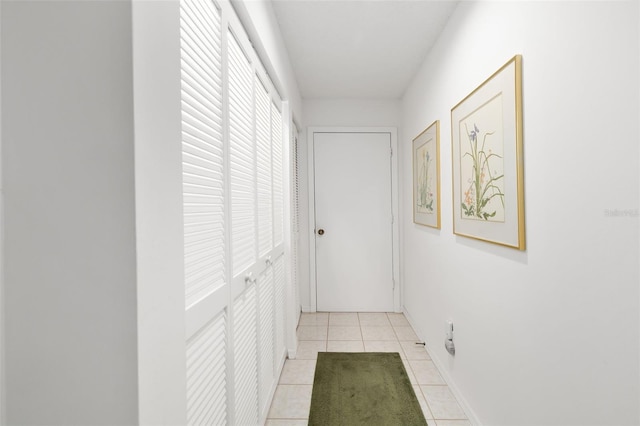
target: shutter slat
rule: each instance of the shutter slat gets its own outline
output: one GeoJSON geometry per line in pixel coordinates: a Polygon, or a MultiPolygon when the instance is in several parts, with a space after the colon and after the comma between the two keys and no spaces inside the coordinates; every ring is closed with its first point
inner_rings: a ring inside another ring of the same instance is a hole
{"type": "MultiPolygon", "coordinates": [[[[218,133],[221,129],[221,124],[218,120],[220,119],[214,115],[206,115],[191,104],[185,102],[183,105],[183,120],[196,131],[196,136],[203,133],[216,140],[221,139],[221,135],[218,133]]],[[[211,105],[209,108],[209,114],[221,114],[221,111],[215,109],[216,105],[211,105]]]]}
{"type": "MultiPolygon", "coordinates": [[[[188,84],[188,81],[183,80],[181,85],[182,99],[182,105],[190,106],[194,109],[201,112],[208,110],[212,110],[217,115],[221,106],[221,98],[209,94],[205,92],[200,92],[198,88],[188,84]]],[[[221,118],[214,115],[208,118],[217,120],[221,118]]]]}

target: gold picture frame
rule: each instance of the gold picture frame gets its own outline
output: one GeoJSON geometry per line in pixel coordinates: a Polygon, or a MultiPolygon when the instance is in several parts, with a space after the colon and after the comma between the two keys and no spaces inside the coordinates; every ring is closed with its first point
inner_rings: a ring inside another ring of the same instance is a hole
{"type": "Polygon", "coordinates": [[[455,234],[518,249],[525,251],[523,144],[522,87],[522,55],[516,55],[455,106],[451,109],[453,219],[453,230],[455,234]]]}
{"type": "Polygon", "coordinates": [[[413,155],[413,217],[414,223],[438,229],[441,229],[440,182],[440,122],[436,120],[422,132],[414,138],[412,143],[413,155]]]}

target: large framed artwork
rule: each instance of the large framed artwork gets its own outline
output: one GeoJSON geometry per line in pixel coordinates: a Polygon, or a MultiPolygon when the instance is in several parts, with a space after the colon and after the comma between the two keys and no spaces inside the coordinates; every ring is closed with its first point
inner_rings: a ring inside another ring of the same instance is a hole
{"type": "Polygon", "coordinates": [[[413,139],[413,217],[415,223],[435,228],[440,229],[440,177],[439,122],[437,119],[434,123],[413,139]]]}
{"type": "Polygon", "coordinates": [[[523,161],[522,96],[522,59],[520,55],[516,55],[451,110],[452,151],[453,227],[454,234],[465,236],[522,250],[525,248],[523,161]]]}

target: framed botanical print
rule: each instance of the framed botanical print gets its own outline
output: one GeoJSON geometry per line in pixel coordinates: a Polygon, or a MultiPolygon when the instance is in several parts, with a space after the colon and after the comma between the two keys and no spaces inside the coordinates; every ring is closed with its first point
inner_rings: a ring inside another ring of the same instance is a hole
{"type": "Polygon", "coordinates": [[[452,153],[453,225],[454,234],[465,236],[523,250],[525,249],[523,164],[522,95],[522,74],[521,55],[516,55],[451,110],[452,153]]]}
{"type": "Polygon", "coordinates": [[[440,219],[441,214],[440,203],[440,158],[439,121],[437,120],[413,139],[413,217],[415,223],[439,229],[441,228],[440,219]]]}

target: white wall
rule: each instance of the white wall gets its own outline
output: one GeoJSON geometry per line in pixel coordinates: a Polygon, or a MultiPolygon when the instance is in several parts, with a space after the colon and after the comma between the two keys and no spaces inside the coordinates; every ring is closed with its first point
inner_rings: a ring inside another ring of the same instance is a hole
{"type": "MultiPolygon", "coordinates": [[[[400,100],[337,99],[303,99],[304,125],[300,130],[299,141],[300,174],[300,242],[300,297],[303,310],[310,311],[316,308],[311,303],[310,293],[309,248],[310,231],[308,201],[308,152],[307,127],[399,127],[401,123],[401,117],[400,113],[401,105],[400,100]]],[[[398,140],[402,140],[399,128],[398,130],[398,140]]]]}
{"type": "Polygon", "coordinates": [[[401,105],[400,100],[384,99],[375,100],[363,99],[306,99],[303,101],[304,119],[305,125],[309,127],[317,126],[338,127],[394,127],[401,125],[401,105]]]}
{"type": "Polygon", "coordinates": [[[132,424],[137,422],[136,295],[133,122],[131,2],[2,2],[2,167],[5,201],[5,302],[6,420],[8,424],[132,424]]]}
{"type": "Polygon", "coordinates": [[[461,2],[403,99],[402,186],[405,308],[437,363],[468,405],[471,417],[485,425],[596,424],[639,424],[639,254],[638,243],[639,160],[638,139],[639,94],[638,2],[461,2]],[[452,235],[450,109],[516,53],[523,54],[524,158],[527,251],[523,252],[452,235]],[[441,119],[442,231],[433,230],[412,224],[411,139],[435,119],[441,119]],[[444,322],[449,318],[455,323],[456,356],[451,358],[444,350],[444,322]],[[607,217],[606,209],[631,210],[633,217],[607,217]]]}

